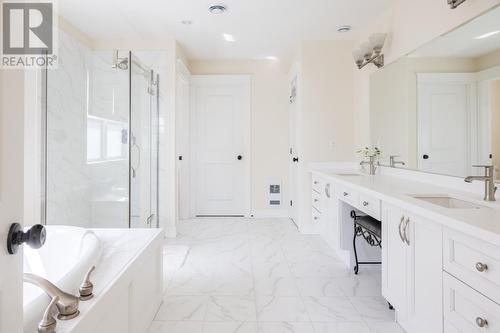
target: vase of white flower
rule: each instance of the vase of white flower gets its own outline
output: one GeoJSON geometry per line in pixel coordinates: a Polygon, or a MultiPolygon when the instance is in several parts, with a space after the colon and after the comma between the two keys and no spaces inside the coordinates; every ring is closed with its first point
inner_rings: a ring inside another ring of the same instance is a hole
{"type": "Polygon", "coordinates": [[[357,153],[359,155],[363,158],[366,159],[359,162],[363,169],[365,165],[369,165],[369,174],[371,175],[375,175],[376,170],[378,163],[378,158],[382,155],[382,151],[377,147],[371,147],[373,148],[366,147],[365,148],[358,150],[357,153]]]}

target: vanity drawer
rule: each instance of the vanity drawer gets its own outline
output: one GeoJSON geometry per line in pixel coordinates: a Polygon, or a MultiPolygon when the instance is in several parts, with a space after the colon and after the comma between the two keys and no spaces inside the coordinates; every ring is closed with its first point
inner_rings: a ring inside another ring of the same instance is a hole
{"type": "Polygon", "coordinates": [[[483,294],[500,304],[500,247],[474,238],[458,232],[446,229],[444,233],[444,243],[443,260],[444,270],[483,294]]]}
{"type": "Polygon", "coordinates": [[[360,193],[359,195],[359,199],[358,208],[367,214],[378,220],[381,220],[381,202],[380,200],[364,194],[360,193]]]}
{"type": "Polygon", "coordinates": [[[312,190],[318,193],[322,193],[323,189],[323,183],[322,179],[314,175],[312,176],[312,180],[311,187],[312,185],[312,190]]]}
{"type": "Polygon", "coordinates": [[[315,223],[319,223],[321,218],[321,212],[319,212],[316,208],[312,207],[311,212],[312,210],[312,222],[315,223]]]}
{"type": "Polygon", "coordinates": [[[339,187],[338,190],[338,195],[340,199],[346,202],[355,207],[357,207],[359,203],[359,196],[358,192],[346,187],[339,187]]]}
{"type": "Polygon", "coordinates": [[[445,333],[452,333],[456,332],[467,333],[485,332],[500,333],[500,305],[494,302],[480,293],[445,272],[443,276],[444,304],[445,333]]]}
{"type": "Polygon", "coordinates": [[[316,209],[320,212],[322,211],[322,196],[321,194],[316,192],[317,191],[312,191],[312,196],[311,201],[312,207],[316,209]]]}

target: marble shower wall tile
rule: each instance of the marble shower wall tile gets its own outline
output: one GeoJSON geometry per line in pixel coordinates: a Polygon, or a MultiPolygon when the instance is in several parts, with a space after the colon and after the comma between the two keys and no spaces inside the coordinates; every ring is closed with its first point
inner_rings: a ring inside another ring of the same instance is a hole
{"type": "Polygon", "coordinates": [[[90,206],[89,197],[91,189],[89,172],[86,162],[86,139],[87,89],[87,76],[91,63],[91,53],[90,49],[65,32],[59,31],[59,65],[57,69],[49,70],[47,76],[47,223],[52,224],[72,225],[86,227],[90,220],[90,206]]]}

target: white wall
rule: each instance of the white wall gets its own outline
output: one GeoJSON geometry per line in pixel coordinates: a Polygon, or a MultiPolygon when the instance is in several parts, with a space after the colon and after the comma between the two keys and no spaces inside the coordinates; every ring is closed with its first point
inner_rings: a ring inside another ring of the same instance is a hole
{"type": "Polygon", "coordinates": [[[254,216],[288,216],[288,156],[288,82],[287,78],[288,64],[273,60],[194,60],[189,63],[190,70],[193,75],[212,74],[247,74],[252,75],[251,142],[251,193],[251,210],[254,216]],[[282,181],[282,208],[271,207],[267,204],[268,196],[268,181],[278,178],[282,181]]]}
{"type": "Polygon", "coordinates": [[[317,227],[311,220],[311,182],[309,170],[310,162],[332,162],[353,161],[355,154],[354,145],[355,131],[355,119],[352,111],[354,107],[354,96],[353,92],[354,78],[354,73],[352,69],[352,41],[306,41],[301,44],[300,52],[297,56],[299,78],[298,101],[299,105],[298,126],[299,177],[299,189],[297,194],[300,201],[298,208],[299,217],[298,222],[300,230],[305,233],[317,233],[317,227]]]}

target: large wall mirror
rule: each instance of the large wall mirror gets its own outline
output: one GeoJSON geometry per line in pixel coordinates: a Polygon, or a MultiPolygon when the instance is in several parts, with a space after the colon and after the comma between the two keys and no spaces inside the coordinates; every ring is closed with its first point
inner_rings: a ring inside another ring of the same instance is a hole
{"type": "MultiPolygon", "coordinates": [[[[370,78],[370,137],[372,144],[381,148],[383,152],[381,163],[389,165],[391,155],[398,155],[397,161],[405,162],[396,166],[461,177],[469,175],[482,174],[483,170],[471,166],[476,165],[494,165],[500,168],[500,6],[447,34],[442,36],[373,74],[370,78]]],[[[498,171],[496,179],[500,179],[498,171]]]]}

